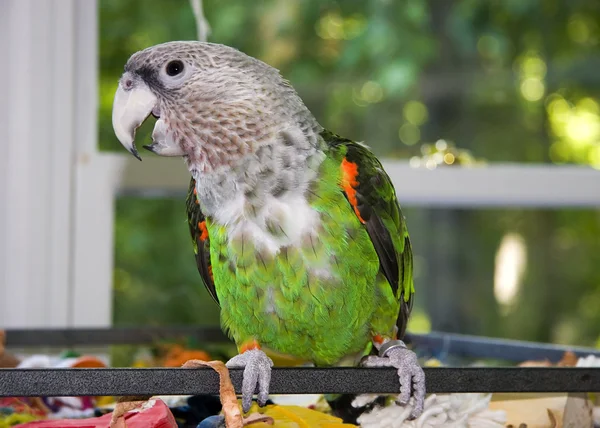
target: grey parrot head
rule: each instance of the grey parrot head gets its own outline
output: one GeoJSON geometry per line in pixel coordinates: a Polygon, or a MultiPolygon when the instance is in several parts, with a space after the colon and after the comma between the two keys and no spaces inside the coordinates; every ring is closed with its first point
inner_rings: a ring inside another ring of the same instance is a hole
{"type": "Polygon", "coordinates": [[[319,126],[289,83],[282,78],[278,70],[233,48],[218,44],[199,42],[170,42],[151,47],[132,55],[126,65],[114,99],[112,121],[116,136],[127,150],[141,160],[134,143],[136,130],[151,114],[158,119],[152,135],[153,143],[144,147],[156,154],[164,156],[184,156],[189,163],[205,172],[238,162],[262,144],[271,141],[281,132],[287,129],[297,129],[304,133],[314,132],[319,126]]]}

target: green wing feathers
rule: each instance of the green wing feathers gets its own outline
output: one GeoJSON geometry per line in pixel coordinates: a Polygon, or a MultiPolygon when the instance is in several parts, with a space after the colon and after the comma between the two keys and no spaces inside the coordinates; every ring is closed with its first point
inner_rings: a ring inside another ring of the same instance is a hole
{"type": "Polygon", "coordinates": [[[342,185],[347,198],[367,230],[380,261],[380,269],[400,304],[400,311],[397,323],[399,330],[399,337],[403,336],[412,306],[414,293],[412,248],[405,220],[400,208],[392,182],[379,161],[367,147],[336,135],[325,130],[321,135],[332,150],[341,157],[344,179],[342,185]]]}

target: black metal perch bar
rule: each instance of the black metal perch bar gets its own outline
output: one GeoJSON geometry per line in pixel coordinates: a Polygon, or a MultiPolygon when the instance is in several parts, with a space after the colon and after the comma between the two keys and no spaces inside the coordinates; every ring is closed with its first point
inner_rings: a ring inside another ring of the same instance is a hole
{"type": "MultiPolygon", "coordinates": [[[[218,377],[211,369],[187,369],[153,368],[149,369],[0,369],[0,396],[70,396],[93,395],[167,395],[218,394],[218,377]]],[[[492,367],[450,368],[425,368],[428,393],[465,392],[600,392],[600,368],[506,368],[492,367]]],[[[6,330],[7,347],[44,347],[99,346],[125,344],[147,344],[182,338],[192,338],[200,342],[222,343],[229,341],[219,328],[202,328],[187,326],[165,327],[129,327],[73,329],[6,330]]],[[[271,384],[271,394],[349,393],[398,393],[397,377],[392,369],[340,368],[274,368],[271,384]]],[[[443,333],[432,333],[425,335],[408,334],[405,340],[428,352],[479,358],[493,358],[516,361],[549,359],[557,362],[568,349],[580,356],[592,355],[600,356],[600,351],[594,349],[443,333]]],[[[236,390],[241,390],[242,370],[232,370],[231,374],[236,390]]]]}
{"type": "MultiPolygon", "coordinates": [[[[112,395],[175,395],[218,394],[218,375],[209,369],[150,368],[143,369],[0,369],[0,396],[59,396],[112,395]]],[[[588,368],[425,368],[427,389],[431,393],[468,392],[600,392],[600,369],[588,368]]],[[[398,393],[397,376],[394,369],[353,368],[273,368],[270,390],[272,394],[369,393],[398,393]]],[[[236,391],[240,391],[243,371],[235,368],[230,374],[236,391]]]]}

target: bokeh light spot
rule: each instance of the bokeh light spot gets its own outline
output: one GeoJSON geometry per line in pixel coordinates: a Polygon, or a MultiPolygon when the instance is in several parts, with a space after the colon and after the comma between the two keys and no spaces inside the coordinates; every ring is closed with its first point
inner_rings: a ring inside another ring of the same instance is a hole
{"type": "Polygon", "coordinates": [[[327,40],[330,39],[334,39],[338,40],[344,38],[343,26],[343,21],[341,17],[338,13],[334,12],[329,12],[322,16],[317,23],[316,28],[317,35],[323,39],[327,40]]]}
{"type": "Polygon", "coordinates": [[[531,77],[523,80],[520,86],[520,90],[523,97],[528,101],[534,102],[538,101],[544,96],[545,90],[545,86],[543,82],[538,78],[531,77]]]}
{"type": "Polygon", "coordinates": [[[435,148],[440,151],[444,151],[448,149],[448,143],[444,140],[439,139],[435,144],[435,148]]]}
{"type": "Polygon", "coordinates": [[[410,101],[405,104],[403,110],[403,114],[406,120],[415,126],[419,126],[425,123],[428,119],[428,111],[426,106],[422,103],[418,101],[410,101]]]}
{"type": "Polygon", "coordinates": [[[575,15],[570,18],[567,27],[567,32],[570,39],[577,43],[581,44],[585,43],[589,40],[590,36],[590,29],[586,21],[581,15],[575,15]]]}
{"type": "Polygon", "coordinates": [[[399,137],[402,142],[407,145],[413,145],[417,143],[420,139],[420,131],[418,127],[410,123],[405,123],[400,127],[399,132],[399,137]]]}
{"type": "Polygon", "coordinates": [[[455,159],[455,158],[454,154],[450,153],[446,153],[443,159],[445,164],[451,165],[454,163],[455,159]]]}
{"type": "Polygon", "coordinates": [[[414,156],[410,158],[409,163],[410,167],[417,168],[421,166],[421,158],[418,156],[414,156]]]}
{"type": "Polygon", "coordinates": [[[541,58],[537,56],[530,56],[523,60],[522,71],[525,76],[530,77],[535,77],[542,78],[545,76],[547,69],[545,62],[541,58]]]}
{"type": "Polygon", "coordinates": [[[374,81],[368,81],[364,83],[361,89],[361,96],[366,102],[371,103],[375,103],[380,102],[383,98],[383,90],[380,84],[374,81]]]}

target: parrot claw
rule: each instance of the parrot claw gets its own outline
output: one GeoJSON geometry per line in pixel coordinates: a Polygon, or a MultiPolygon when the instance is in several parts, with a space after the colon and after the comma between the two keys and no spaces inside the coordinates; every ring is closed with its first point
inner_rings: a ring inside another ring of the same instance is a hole
{"type": "Polygon", "coordinates": [[[412,351],[402,346],[391,346],[384,354],[384,356],[369,356],[362,361],[362,365],[366,367],[393,367],[397,369],[400,383],[400,394],[397,400],[398,404],[403,405],[407,405],[412,394],[414,398],[414,405],[410,418],[414,419],[418,418],[422,413],[424,408],[425,394],[426,390],[425,385],[425,377],[424,372],[418,362],[416,354],[412,351]]]}
{"type": "Polygon", "coordinates": [[[249,411],[252,403],[252,397],[258,385],[258,392],[257,401],[260,407],[265,406],[268,399],[268,395],[271,376],[271,369],[273,362],[261,349],[253,349],[238,355],[229,360],[225,365],[229,368],[244,368],[242,391],[242,407],[245,414],[249,411]]]}

